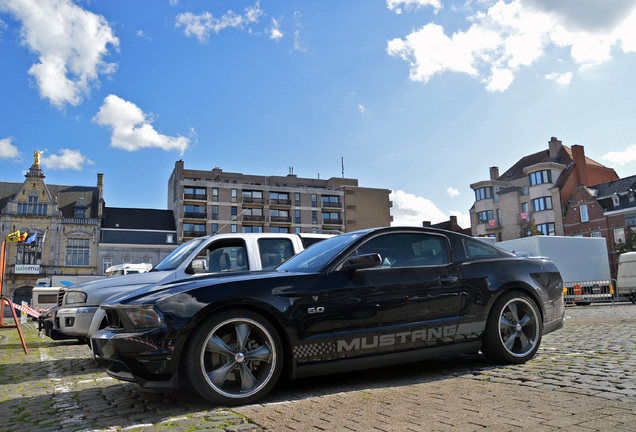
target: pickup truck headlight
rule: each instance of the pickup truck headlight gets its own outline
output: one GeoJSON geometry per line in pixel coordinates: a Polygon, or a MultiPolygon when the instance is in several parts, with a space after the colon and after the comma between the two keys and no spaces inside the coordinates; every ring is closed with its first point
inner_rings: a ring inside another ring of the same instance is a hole
{"type": "Polygon", "coordinates": [[[133,325],[137,329],[146,329],[160,327],[163,321],[162,316],[157,313],[154,309],[150,308],[138,308],[136,309],[126,309],[125,311],[127,316],[133,325]]]}
{"type": "Polygon", "coordinates": [[[66,293],[64,301],[66,305],[77,304],[82,303],[86,303],[87,299],[87,294],[83,292],[75,291],[70,291],[66,293]]]}

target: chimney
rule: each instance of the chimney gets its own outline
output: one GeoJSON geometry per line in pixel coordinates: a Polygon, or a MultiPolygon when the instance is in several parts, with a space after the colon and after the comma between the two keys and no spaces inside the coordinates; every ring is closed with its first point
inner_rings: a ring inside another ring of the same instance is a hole
{"type": "Polygon", "coordinates": [[[99,218],[103,217],[104,211],[104,207],[105,205],[103,195],[103,182],[104,174],[102,173],[98,173],[97,176],[97,181],[98,195],[97,199],[98,203],[98,212],[97,217],[99,218]]]}
{"type": "Polygon", "coordinates": [[[423,221],[422,226],[425,227],[431,227],[431,222],[429,221],[423,221]]]}
{"type": "Polygon", "coordinates": [[[551,137],[551,139],[549,142],[549,155],[550,159],[553,159],[557,157],[562,147],[562,141],[559,140],[555,137],[551,137]]]}
{"type": "Polygon", "coordinates": [[[498,167],[494,166],[492,167],[490,167],[490,180],[497,180],[499,176],[499,171],[498,167]]]}
{"type": "Polygon", "coordinates": [[[575,165],[575,169],[578,173],[579,185],[588,185],[588,179],[587,170],[586,159],[584,151],[584,147],[579,145],[573,145],[571,149],[572,149],[573,158],[575,165]]]}

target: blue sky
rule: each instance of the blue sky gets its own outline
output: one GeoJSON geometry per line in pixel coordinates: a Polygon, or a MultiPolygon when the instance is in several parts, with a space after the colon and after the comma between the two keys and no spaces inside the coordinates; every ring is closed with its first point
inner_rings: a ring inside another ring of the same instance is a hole
{"type": "Polygon", "coordinates": [[[636,139],[634,134],[636,49],[636,0],[460,0],[323,0],[232,0],[0,0],[0,180],[21,182],[37,151],[43,151],[42,165],[49,184],[95,185],[97,173],[104,173],[106,205],[116,207],[166,208],[168,179],[176,161],[183,158],[186,168],[285,176],[292,166],[299,177],[339,177],[343,157],[346,177],[357,178],[361,186],[392,189],[394,223],[418,225],[424,220],[440,222],[456,214],[462,226],[469,226],[468,212],[475,198],[469,184],[488,178],[490,165],[505,170],[522,156],[544,150],[553,135],[567,145],[582,144],[588,157],[615,169],[622,178],[636,173],[636,139]]]}

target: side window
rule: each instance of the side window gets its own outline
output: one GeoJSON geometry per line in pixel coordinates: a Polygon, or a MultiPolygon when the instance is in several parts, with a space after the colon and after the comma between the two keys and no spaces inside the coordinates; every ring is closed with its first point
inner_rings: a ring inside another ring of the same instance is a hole
{"type": "Polygon", "coordinates": [[[245,245],[241,242],[235,242],[231,244],[213,244],[209,249],[201,251],[206,255],[201,258],[205,258],[207,270],[209,272],[218,272],[241,271],[249,270],[245,245]]]}
{"type": "Polygon", "coordinates": [[[466,256],[469,258],[477,258],[498,257],[499,255],[498,250],[488,245],[481,241],[465,239],[463,239],[466,256]]]}
{"type": "Polygon", "coordinates": [[[258,240],[259,252],[263,270],[270,270],[275,268],[294,255],[294,251],[292,243],[290,239],[282,238],[263,238],[258,240]]]}
{"type": "Polygon", "coordinates": [[[445,237],[436,235],[415,233],[397,233],[393,234],[388,234],[373,238],[358,248],[354,255],[360,255],[374,253],[378,253],[382,260],[382,267],[404,267],[421,266],[442,265],[448,263],[448,249],[445,237]]]}

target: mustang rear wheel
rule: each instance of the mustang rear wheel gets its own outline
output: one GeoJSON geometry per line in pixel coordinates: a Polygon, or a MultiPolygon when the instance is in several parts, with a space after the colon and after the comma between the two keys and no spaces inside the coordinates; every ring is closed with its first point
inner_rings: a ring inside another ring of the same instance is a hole
{"type": "Polygon", "coordinates": [[[191,385],[202,396],[213,402],[225,405],[249,404],[265,396],[275,384],[282,369],[282,345],[279,336],[273,326],[264,318],[258,314],[248,310],[232,310],[219,313],[201,324],[195,331],[192,339],[186,349],[185,358],[186,374],[191,385]]]}
{"type": "Polygon", "coordinates": [[[482,349],[483,353],[492,360],[497,362],[519,364],[524,363],[534,356],[540,345],[542,333],[542,320],[536,305],[534,301],[526,295],[518,292],[512,292],[501,297],[495,304],[490,313],[486,327],[482,349]]]}

